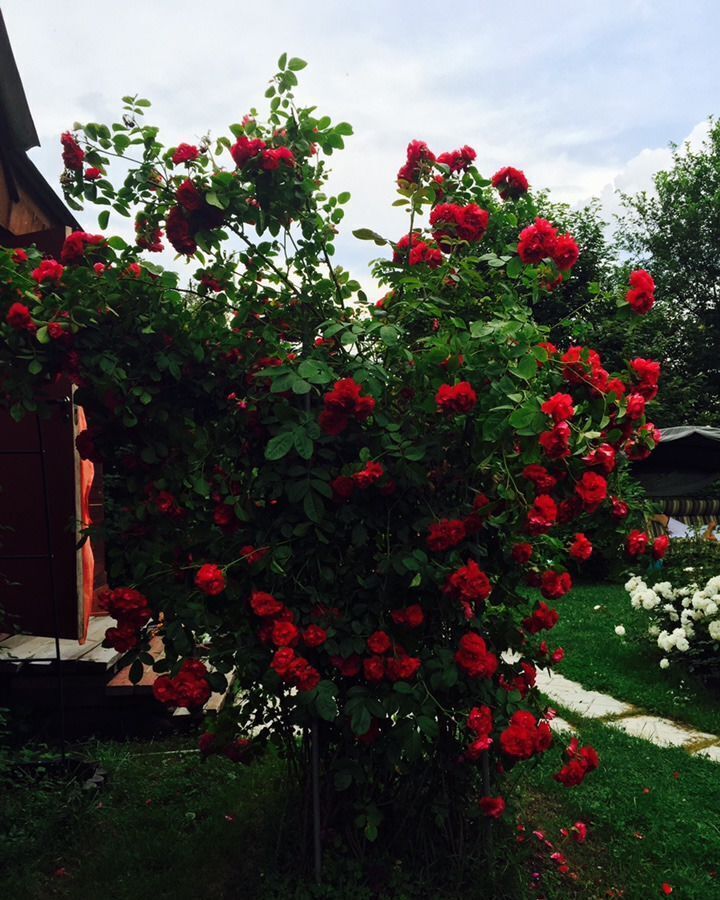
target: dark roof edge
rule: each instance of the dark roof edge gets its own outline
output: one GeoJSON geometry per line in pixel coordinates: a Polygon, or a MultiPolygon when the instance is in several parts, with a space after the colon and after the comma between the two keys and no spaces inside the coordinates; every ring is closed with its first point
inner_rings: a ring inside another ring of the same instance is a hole
{"type": "Polygon", "coordinates": [[[8,130],[7,143],[11,148],[24,150],[41,145],[32,117],[18,69],[15,61],[6,26],[0,9],[0,112],[8,130]]]}

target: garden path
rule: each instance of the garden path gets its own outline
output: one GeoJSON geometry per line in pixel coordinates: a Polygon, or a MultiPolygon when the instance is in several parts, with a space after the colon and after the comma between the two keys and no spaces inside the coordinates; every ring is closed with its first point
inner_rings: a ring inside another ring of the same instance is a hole
{"type": "MultiPolygon", "coordinates": [[[[580,716],[601,721],[611,727],[619,729],[630,735],[647,740],[660,747],[680,747],[692,754],[720,763],[720,736],[695,730],[687,726],[668,719],[647,714],[637,707],[596,691],[584,689],[580,684],[555,673],[539,670],[537,676],[537,687],[553,702],[580,716]]],[[[570,732],[574,730],[571,724],[557,716],[552,722],[552,727],[559,732],[570,732]]]]}

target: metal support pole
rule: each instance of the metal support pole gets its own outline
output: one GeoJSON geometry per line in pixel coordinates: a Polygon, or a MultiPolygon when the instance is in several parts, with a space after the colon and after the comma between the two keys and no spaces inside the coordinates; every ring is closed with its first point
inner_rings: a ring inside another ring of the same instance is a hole
{"type": "MultiPolygon", "coordinates": [[[[50,523],[50,511],[45,451],[43,440],[42,429],[39,416],[36,416],[40,457],[44,506],[45,528],[49,562],[49,574],[55,646],[55,660],[57,679],[60,744],[60,753],[63,767],[66,763],[65,702],[59,631],[59,619],[57,605],[57,595],[54,568],[54,558],[52,534],[50,523]]],[[[71,401],[66,399],[63,403],[67,406],[71,401]]]]}
{"type": "Polygon", "coordinates": [[[321,836],[320,803],[319,729],[317,719],[313,718],[311,726],[311,780],[313,815],[313,834],[314,870],[316,883],[320,885],[322,878],[322,859],[321,836]]]}

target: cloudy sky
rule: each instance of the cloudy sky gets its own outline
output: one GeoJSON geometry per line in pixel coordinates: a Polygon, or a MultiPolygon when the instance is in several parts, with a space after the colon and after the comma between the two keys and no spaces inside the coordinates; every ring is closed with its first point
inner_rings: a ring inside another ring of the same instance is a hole
{"type": "MultiPolygon", "coordinates": [[[[575,203],[600,195],[608,212],[614,210],[613,188],[634,191],[649,185],[651,175],[669,161],[668,141],[701,140],[707,116],[719,112],[720,56],[717,52],[720,6],[715,0],[584,0],[571,4],[542,0],[456,0],[452,3],[319,0],[265,0],[261,3],[221,0],[203,4],[193,0],[128,0],[111,4],[81,4],[64,0],[3,0],[1,6],[42,146],[31,157],[53,185],[61,169],[58,135],[75,121],[112,121],[117,117],[121,95],[137,93],[154,101],[148,121],[160,126],[168,144],[194,141],[209,130],[216,137],[254,105],[261,107],[264,89],[282,51],[309,61],[296,95],[299,101],[355,126],[346,151],[333,158],[335,190],[352,190],[353,199],[336,259],[362,278],[375,248],[353,240],[350,230],[365,225],[394,237],[405,225],[400,212],[391,208],[395,177],[410,138],[422,138],[438,153],[468,143],[477,150],[479,167],[487,176],[506,163],[523,169],[534,187],[549,187],[556,199],[575,203]]],[[[87,229],[96,227],[94,212],[79,216],[87,229]]]]}

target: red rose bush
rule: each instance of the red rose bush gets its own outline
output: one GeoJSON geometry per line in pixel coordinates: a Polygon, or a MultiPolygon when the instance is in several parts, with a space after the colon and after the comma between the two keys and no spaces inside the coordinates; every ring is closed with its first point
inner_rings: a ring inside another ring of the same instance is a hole
{"type": "MultiPolygon", "coordinates": [[[[466,812],[499,820],[505,809],[504,772],[553,750],[554,740],[535,684],[535,669],[563,658],[542,639],[557,622],[573,583],[567,565],[583,566],[593,554],[646,556],[617,476],[616,460],[646,456],[659,438],[646,412],[658,390],[660,366],[643,358],[612,374],[590,347],[554,348],[532,319],[531,304],[553,277],[571,278],[581,247],[539,214],[523,172],[508,166],[487,181],[477,171],[472,147],[435,154],[422,140],[412,141],[398,175],[399,202],[408,212],[407,230],[390,238],[362,228],[355,235],[382,248],[373,270],[386,296],[377,304],[335,260],[335,238],[349,194],[326,194],[327,159],[353,130],[294,104],[292,90],[302,61],[283,59],[271,86],[269,116],[248,115],[217,140],[166,148],[144,118],[148,101],[127,97],[122,122],[89,125],[62,136],[65,194],[73,205],[98,201],[100,230],[107,225],[107,205],[136,217],[136,243],[82,232],[70,237],[60,261],[0,250],[3,398],[16,418],[36,408],[44,386],[59,379],[74,384],[92,430],[81,442],[104,465],[111,502],[105,528],[112,585],[107,607],[117,620],[106,641],[139,656],[147,647],[150,620],[166,644],[155,693],[161,703],[198,710],[232,671],[247,702],[227,705],[216,726],[221,749],[246,741],[236,755],[250,760],[271,737],[302,772],[307,759],[294,734],[319,742],[322,780],[337,790],[325,813],[339,827],[359,827],[368,841],[406,822],[405,841],[426,821],[403,810],[445,808],[449,834],[466,812]],[[189,286],[147,258],[165,239],[196,268],[189,286]],[[131,145],[123,189],[113,187],[113,166],[131,145]]],[[[556,764],[563,784],[580,782],[597,764],[593,755],[572,747],[556,764]]],[[[649,279],[634,277],[632,306],[649,307],[649,279]]]]}

